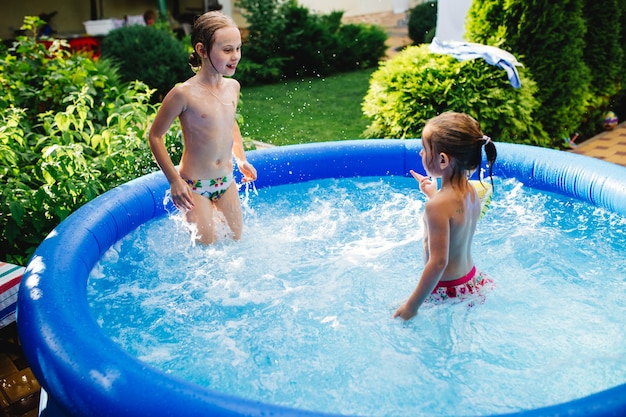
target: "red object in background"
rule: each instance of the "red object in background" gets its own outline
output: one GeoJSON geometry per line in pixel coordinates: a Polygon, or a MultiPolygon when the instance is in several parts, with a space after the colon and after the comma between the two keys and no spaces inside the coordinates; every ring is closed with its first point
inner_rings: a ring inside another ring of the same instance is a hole
{"type": "Polygon", "coordinates": [[[80,52],[87,53],[91,54],[93,58],[98,58],[100,55],[100,45],[99,40],[94,37],[87,36],[85,37],[74,38],[67,41],[69,42],[71,51],[76,52],[80,52]]]}

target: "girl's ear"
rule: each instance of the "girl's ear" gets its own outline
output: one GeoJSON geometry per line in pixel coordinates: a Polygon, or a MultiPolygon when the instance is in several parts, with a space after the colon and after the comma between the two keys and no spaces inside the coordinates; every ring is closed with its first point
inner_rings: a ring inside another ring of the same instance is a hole
{"type": "Polygon", "coordinates": [[[207,58],[207,53],[204,44],[201,42],[197,42],[194,47],[195,52],[201,57],[203,58],[207,58]]]}
{"type": "Polygon", "coordinates": [[[442,170],[448,167],[450,163],[450,159],[448,155],[447,154],[442,152],[442,153],[439,154],[439,165],[442,170]]]}

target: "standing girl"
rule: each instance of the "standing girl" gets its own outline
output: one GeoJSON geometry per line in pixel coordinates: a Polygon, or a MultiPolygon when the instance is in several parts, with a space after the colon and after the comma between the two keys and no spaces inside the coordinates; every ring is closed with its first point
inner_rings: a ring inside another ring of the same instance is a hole
{"type": "Polygon", "coordinates": [[[194,23],[191,39],[194,50],[188,61],[197,73],[185,82],[175,86],[165,97],[149,132],[149,144],[156,161],[169,181],[172,200],[176,207],[185,213],[186,219],[197,226],[197,240],[207,245],[215,241],[215,209],[223,214],[235,240],[239,239],[243,229],[242,211],[237,188],[233,174],[233,155],[243,176],[243,182],[256,180],[257,172],[246,159],[240,131],[235,118],[241,85],[235,80],[224,76],[233,76],[241,56],[241,40],[240,31],[232,19],[220,12],[214,11],[201,15],[194,23]],[[183,154],[177,171],[164,145],[164,136],[176,118],[180,119],[184,143],[183,154]]]}
{"type": "Polygon", "coordinates": [[[487,156],[490,179],[497,154],[494,143],[481,132],[478,122],[466,114],[451,112],[446,112],[429,120],[423,128],[421,157],[424,168],[429,176],[422,176],[411,169],[411,174],[419,183],[420,190],[427,196],[424,217],[424,239],[425,265],[416,288],[405,303],[397,309],[393,316],[408,320],[417,314],[419,308],[429,297],[436,300],[465,296],[477,292],[491,280],[476,270],[471,252],[472,241],[481,210],[481,204],[475,188],[469,183],[468,178],[480,166],[483,146],[487,156]],[[441,178],[441,187],[437,190],[437,183],[430,178],[441,178]]]}

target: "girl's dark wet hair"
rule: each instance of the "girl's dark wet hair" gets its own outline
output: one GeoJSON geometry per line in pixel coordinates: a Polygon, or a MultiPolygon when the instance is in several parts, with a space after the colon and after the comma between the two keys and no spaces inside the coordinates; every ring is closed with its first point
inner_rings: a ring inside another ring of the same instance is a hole
{"type": "Polygon", "coordinates": [[[453,169],[451,179],[455,183],[459,178],[464,177],[465,172],[481,169],[482,159],[482,148],[484,147],[487,158],[488,173],[493,186],[493,165],[497,157],[497,153],[495,145],[491,139],[483,134],[477,121],[467,114],[454,112],[445,112],[429,120],[426,124],[424,130],[428,129],[429,136],[426,141],[433,159],[442,152],[450,156],[453,169]]]}
{"type": "Polygon", "coordinates": [[[230,17],[219,11],[210,11],[199,16],[195,19],[191,35],[191,44],[194,51],[190,54],[188,62],[192,68],[199,68],[202,64],[202,59],[195,51],[195,45],[199,42],[203,44],[207,52],[210,51],[213,45],[215,32],[220,29],[228,27],[237,27],[236,23],[230,17]]]}

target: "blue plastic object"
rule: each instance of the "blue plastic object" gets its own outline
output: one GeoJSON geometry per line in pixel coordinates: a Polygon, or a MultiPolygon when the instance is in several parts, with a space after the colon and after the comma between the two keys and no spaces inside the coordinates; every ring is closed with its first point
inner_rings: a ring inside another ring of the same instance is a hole
{"type": "MultiPolygon", "coordinates": [[[[86,296],[87,280],[91,269],[110,246],[144,222],[164,214],[163,197],[169,186],[161,172],[142,177],[108,192],[82,207],[60,224],[42,243],[27,266],[18,297],[18,328],[25,354],[33,372],[45,391],[41,416],[58,417],[81,416],[97,417],[176,416],[324,416],[322,414],[276,406],[221,394],[163,373],[134,358],[105,336],[91,315],[86,296]]],[[[258,170],[257,188],[331,177],[407,175],[410,168],[421,171],[421,140],[356,140],[289,146],[249,152],[248,158],[258,170]]],[[[529,186],[577,198],[626,216],[626,168],[575,154],[527,146],[497,143],[498,157],[493,174],[503,178],[514,177],[529,186]]],[[[506,415],[524,417],[553,416],[620,416],[626,414],[626,384],[567,403],[506,415]]]]}

